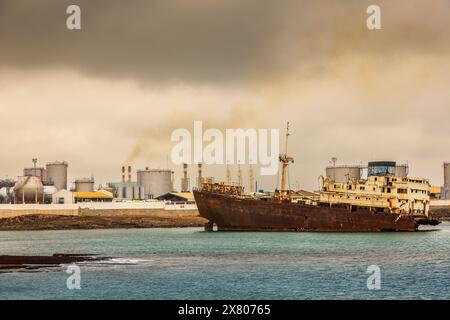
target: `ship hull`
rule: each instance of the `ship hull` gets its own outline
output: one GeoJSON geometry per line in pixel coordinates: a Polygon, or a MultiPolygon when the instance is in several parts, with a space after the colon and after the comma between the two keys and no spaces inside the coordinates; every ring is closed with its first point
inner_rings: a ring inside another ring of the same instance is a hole
{"type": "Polygon", "coordinates": [[[209,220],[209,224],[204,228],[211,229],[214,223],[219,231],[283,231],[352,232],[417,231],[419,223],[414,217],[381,212],[375,213],[362,208],[353,211],[344,207],[327,207],[286,202],[267,201],[259,199],[235,197],[231,195],[199,191],[194,191],[194,195],[200,215],[209,220]]]}

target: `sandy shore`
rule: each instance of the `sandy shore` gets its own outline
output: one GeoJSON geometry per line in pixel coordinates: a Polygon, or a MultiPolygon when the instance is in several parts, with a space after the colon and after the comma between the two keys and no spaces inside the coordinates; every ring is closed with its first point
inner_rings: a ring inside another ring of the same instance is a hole
{"type": "Polygon", "coordinates": [[[36,214],[34,215],[28,215],[5,218],[0,218],[0,231],[27,230],[53,230],[76,229],[101,229],[124,228],[145,228],[168,227],[203,227],[207,220],[198,216],[156,216],[134,215],[105,215],[79,216],[49,215],[36,214]]]}

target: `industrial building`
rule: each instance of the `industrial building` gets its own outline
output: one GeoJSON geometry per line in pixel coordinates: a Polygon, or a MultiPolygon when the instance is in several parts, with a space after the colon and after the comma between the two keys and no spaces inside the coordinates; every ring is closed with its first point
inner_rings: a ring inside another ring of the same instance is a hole
{"type": "Polygon", "coordinates": [[[84,202],[112,202],[113,198],[113,194],[109,193],[105,191],[98,191],[94,192],[74,192],[74,197],[73,195],[74,201],[75,203],[84,202]]]}
{"type": "Polygon", "coordinates": [[[146,166],[145,170],[137,170],[137,184],[143,188],[144,192],[144,199],[151,199],[156,198],[162,195],[173,191],[172,176],[172,171],[167,169],[150,169],[146,166]]]}
{"type": "Polygon", "coordinates": [[[144,192],[144,188],[137,183],[136,181],[132,181],[132,171],[131,166],[128,166],[128,180],[125,179],[125,166],[122,166],[122,178],[121,182],[113,182],[107,183],[108,187],[112,189],[114,197],[120,200],[143,200],[145,197],[144,192]]]}
{"type": "Polygon", "coordinates": [[[74,203],[74,193],[70,191],[63,189],[62,189],[52,194],[52,203],[57,204],[70,204],[74,203]]]}
{"type": "Polygon", "coordinates": [[[438,186],[431,186],[430,191],[430,199],[433,200],[437,200],[441,199],[442,187],[438,186]]]}

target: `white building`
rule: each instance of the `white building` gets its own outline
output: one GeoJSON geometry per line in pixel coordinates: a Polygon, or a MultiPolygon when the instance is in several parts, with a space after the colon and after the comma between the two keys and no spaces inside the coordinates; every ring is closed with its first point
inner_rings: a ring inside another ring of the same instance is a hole
{"type": "Polygon", "coordinates": [[[70,191],[63,189],[61,189],[53,194],[52,197],[52,203],[55,204],[70,204],[74,203],[74,193],[70,191]]]}

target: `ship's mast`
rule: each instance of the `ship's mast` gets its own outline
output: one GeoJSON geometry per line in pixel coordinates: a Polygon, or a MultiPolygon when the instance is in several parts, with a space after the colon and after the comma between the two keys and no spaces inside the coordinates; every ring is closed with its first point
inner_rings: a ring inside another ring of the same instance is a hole
{"type": "Polygon", "coordinates": [[[238,164],[238,186],[241,187],[242,187],[243,183],[242,178],[242,174],[241,165],[239,161],[238,164]]]}
{"type": "Polygon", "coordinates": [[[252,163],[250,163],[249,168],[249,192],[251,193],[255,192],[255,188],[254,176],[253,167],[252,163]]]}
{"type": "Polygon", "coordinates": [[[227,185],[231,185],[231,175],[230,166],[228,162],[227,161],[226,168],[226,177],[227,185]]]}
{"type": "Polygon", "coordinates": [[[287,122],[286,134],[285,139],[285,152],[284,154],[280,154],[279,159],[279,160],[282,164],[281,188],[280,192],[282,196],[286,196],[288,192],[286,188],[286,181],[287,171],[289,163],[294,162],[293,158],[288,156],[287,151],[288,153],[288,138],[290,134],[289,133],[289,122],[287,122]]]}

